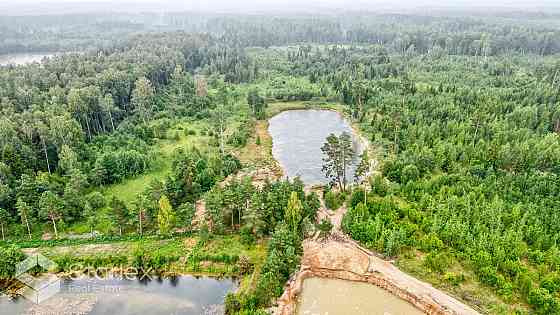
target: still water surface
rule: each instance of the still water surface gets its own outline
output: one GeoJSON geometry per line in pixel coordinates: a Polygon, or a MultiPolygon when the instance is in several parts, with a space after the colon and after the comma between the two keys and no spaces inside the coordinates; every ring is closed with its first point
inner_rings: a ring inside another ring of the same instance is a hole
{"type": "Polygon", "coordinates": [[[269,132],[273,140],[272,152],[274,157],[280,164],[284,171],[284,175],[291,178],[299,176],[306,185],[326,184],[330,182],[321,171],[324,155],[321,149],[330,133],[339,135],[343,132],[351,133],[353,140],[353,146],[356,156],[349,170],[348,181],[352,181],[355,168],[358,162],[364,146],[359,137],[355,135],[349,123],[338,112],[327,110],[291,110],[280,113],[269,120],[269,132]]]}
{"type": "Polygon", "coordinates": [[[0,66],[8,65],[10,64],[17,65],[21,65],[28,64],[36,62],[41,62],[45,58],[49,58],[57,54],[54,53],[20,53],[18,54],[14,54],[0,55],[0,66]]]}
{"type": "Polygon", "coordinates": [[[223,314],[223,303],[226,294],[236,288],[237,284],[235,280],[229,279],[219,279],[207,277],[180,276],[172,278],[156,278],[150,281],[128,280],[120,278],[98,279],[89,278],[76,280],[63,279],[60,293],[36,306],[21,297],[16,300],[5,298],[0,299],[0,315],[9,315],[53,314],[62,315],[80,314],[95,315],[176,315],[223,314]]]}
{"type": "Polygon", "coordinates": [[[315,278],[304,279],[302,294],[299,299],[297,315],[346,315],[350,314],[361,315],[420,315],[424,313],[407,302],[376,286],[371,284],[333,279],[315,278]]]}

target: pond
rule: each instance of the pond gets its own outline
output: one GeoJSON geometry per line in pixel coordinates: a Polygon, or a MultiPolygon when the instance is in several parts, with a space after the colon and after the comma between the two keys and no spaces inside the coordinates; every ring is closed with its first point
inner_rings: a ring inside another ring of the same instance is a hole
{"type": "Polygon", "coordinates": [[[322,171],[324,153],[320,150],[326,140],[327,136],[332,133],[339,135],[343,132],[351,133],[353,140],[353,148],[356,154],[352,164],[348,169],[349,173],[347,177],[350,182],[353,178],[354,170],[359,161],[359,156],[365,147],[360,139],[353,131],[350,125],[339,112],[328,110],[291,110],[280,113],[269,120],[269,132],[273,140],[272,152],[274,157],[280,164],[284,171],[284,175],[291,178],[299,176],[306,185],[328,184],[329,182],[322,171]]]}
{"type": "Polygon", "coordinates": [[[55,53],[17,53],[19,54],[14,54],[0,55],[0,66],[3,66],[11,64],[16,65],[23,65],[32,63],[37,62],[41,62],[45,58],[49,58],[57,54],[55,53]]]}
{"type": "Polygon", "coordinates": [[[372,284],[332,279],[318,278],[310,278],[304,280],[302,293],[300,297],[297,312],[298,315],[327,315],[365,314],[372,315],[420,315],[424,313],[417,309],[411,304],[372,284]]]}
{"type": "Polygon", "coordinates": [[[219,279],[208,277],[179,276],[171,278],[155,278],[148,280],[128,280],[121,277],[100,279],[96,278],[88,278],[75,280],[63,279],[61,283],[61,292],[47,300],[36,305],[22,298],[13,300],[5,297],[0,299],[0,315],[9,315],[53,314],[66,315],[76,314],[99,315],[165,315],[176,314],[187,315],[210,314],[223,314],[223,304],[226,294],[237,287],[237,281],[230,279],[219,279]]]}

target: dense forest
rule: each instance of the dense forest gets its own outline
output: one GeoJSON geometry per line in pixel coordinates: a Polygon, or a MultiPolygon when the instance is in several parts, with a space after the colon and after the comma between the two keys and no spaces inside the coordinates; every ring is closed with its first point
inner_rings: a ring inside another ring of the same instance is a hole
{"type": "MultiPolygon", "coordinates": [[[[247,16],[170,14],[159,16],[75,16],[62,21],[56,17],[24,18],[0,18],[0,53],[69,51],[38,64],[0,66],[0,215],[4,245],[42,237],[46,230],[55,234],[85,222],[92,231],[103,224],[107,234],[166,234],[178,227],[191,226],[197,200],[204,198],[208,213],[205,233],[238,234],[249,244],[258,239],[268,239],[267,255],[253,290],[226,297],[227,312],[246,314],[268,307],[298,265],[302,241],[315,222],[320,198],[314,193],[306,195],[300,181],[267,181],[263,187],[255,187],[246,179],[217,184],[245,167],[234,151],[247,145],[255,123],[266,118],[265,109],[267,102],[300,101],[343,104],[345,112],[372,144],[379,167],[371,178],[345,191],[327,193],[329,203],[346,202],[349,210],[342,222],[343,230],[354,239],[389,258],[420,257],[421,267],[455,287],[465,281],[459,268],[474,273],[477,281],[511,308],[480,306],[487,313],[511,313],[560,314],[560,59],[560,25],[556,16],[499,16],[439,17],[404,15],[276,16],[247,16]],[[202,136],[207,146],[181,148],[170,155],[170,171],[127,202],[106,192],[106,188],[158,169],[157,145],[160,141],[202,136]],[[181,124],[203,123],[201,128],[176,128],[181,124]]],[[[0,268],[1,275],[11,274],[0,268]]]]}
{"type": "Polygon", "coordinates": [[[0,20],[0,53],[60,51],[78,51],[122,47],[128,38],[140,33],[153,33],[177,31],[208,34],[214,36],[226,45],[240,47],[266,47],[308,43],[325,44],[382,44],[388,49],[401,53],[411,49],[423,54],[436,47],[443,49],[449,54],[460,55],[483,56],[512,53],[546,55],[558,53],[560,49],[559,43],[558,16],[554,14],[535,15],[503,14],[499,16],[478,15],[463,17],[421,16],[394,14],[370,14],[347,13],[336,16],[326,14],[317,16],[299,15],[294,16],[282,15],[272,17],[264,15],[209,15],[176,13],[158,14],[146,14],[132,15],[125,14],[24,17],[5,17],[0,20]]]}

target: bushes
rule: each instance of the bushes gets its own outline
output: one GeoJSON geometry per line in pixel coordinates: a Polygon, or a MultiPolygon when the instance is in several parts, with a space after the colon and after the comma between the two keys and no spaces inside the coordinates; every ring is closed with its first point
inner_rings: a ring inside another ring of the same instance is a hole
{"type": "Polygon", "coordinates": [[[186,233],[177,233],[172,236],[162,235],[154,235],[146,236],[137,235],[117,236],[107,235],[99,236],[94,238],[80,239],[63,239],[41,240],[34,240],[19,242],[17,244],[18,247],[25,248],[52,247],[59,246],[70,246],[90,244],[100,244],[117,242],[132,241],[136,241],[144,239],[152,239],[157,240],[168,239],[177,236],[189,236],[192,234],[188,232],[186,233]]]}
{"type": "Polygon", "coordinates": [[[223,163],[222,174],[225,178],[226,177],[238,171],[242,166],[240,161],[234,156],[230,154],[227,154],[223,159],[223,163]]]}
{"type": "Polygon", "coordinates": [[[433,232],[423,236],[419,241],[419,248],[425,252],[437,251],[443,248],[444,246],[443,241],[442,241],[438,238],[437,234],[433,232]]]}
{"type": "Polygon", "coordinates": [[[180,227],[186,227],[190,229],[191,229],[191,224],[196,212],[196,209],[194,205],[190,203],[185,203],[181,205],[177,209],[176,213],[177,217],[177,226],[180,227]]]}
{"type": "Polygon", "coordinates": [[[246,226],[243,226],[240,230],[240,237],[241,243],[247,245],[251,245],[255,243],[255,238],[250,228],[246,226]]]}
{"type": "Polygon", "coordinates": [[[16,267],[17,264],[25,259],[25,255],[23,253],[18,247],[12,245],[5,247],[0,247],[0,279],[11,279],[14,275],[15,277],[16,267]]]}
{"type": "Polygon", "coordinates": [[[132,266],[146,272],[152,270],[156,271],[160,271],[166,269],[170,264],[179,260],[179,256],[161,253],[158,251],[150,252],[141,246],[136,248],[133,254],[132,261],[132,266]]]}
{"type": "Polygon", "coordinates": [[[465,276],[462,274],[457,274],[449,272],[448,272],[443,276],[444,280],[454,286],[458,286],[465,281],[465,276]]]}
{"type": "Polygon", "coordinates": [[[69,255],[64,255],[53,259],[58,266],[60,272],[76,271],[76,267],[83,269],[90,267],[97,268],[102,267],[106,268],[113,267],[125,267],[129,265],[128,257],[123,255],[101,255],[86,257],[76,257],[69,255]]]}
{"type": "Polygon", "coordinates": [[[361,203],[365,202],[365,193],[363,189],[359,188],[353,190],[350,199],[350,207],[354,207],[361,203]]]}
{"type": "Polygon", "coordinates": [[[249,132],[252,128],[239,128],[234,131],[228,138],[227,143],[234,146],[235,147],[242,147],[246,145],[249,137],[249,132]]]}
{"type": "Polygon", "coordinates": [[[217,155],[207,155],[194,148],[187,150],[180,148],[173,153],[172,172],[171,176],[166,180],[166,191],[171,201],[173,206],[178,206],[184,203],[193,203],[199,198],[201,194],[210,190],[217,181],[235,172],[241,168],[241,164],[235,156],[228,154],[222,158],[217,155]]]}
{"type": "Polygon", "coordinates": [[[326,192],[325,197],[325,203],[327,208],[332,210],[336,210],[341,207],[345,200],[345,196],[341,193],[337,193],[331,190],[331,191],[326,192]]]}
{"type": "Polygon", "coordinates": [[[406,165],[402,170],[400,181],[402,183],[408,183],[409,181],[413,181],[419,178],[420,176],[420,172],[416,166],[414,165],[406,165]]]}
{"type": "Polygon", "coordinates": [[[320,232],[321,237],[324,237],[328,235],[331,231],[333,226],[330,220],[326,219],[323,219],[317,226],[320,232]]]}
{"type": "Polygon", "coordinates": [[[276,228],[268,245],[268,253],[266,261],[258,275],[258,281],[253,292],[247,293],[242,293],[226,298],[226,314],[233,314],[237,312],[241,312],[241,314],[260,314],[254,312],[258,309],[270,306],[270,302],[282,294],[284,285],[294,271],[298,268],[302,251],[302,243],[299,235],[294,234],[284,223],[280,223],[276,228]]]}
{"type": "Polygon", "coordinates": [[[528,300],[528,303],[536,309],[538,314],[546,315],[553,314],[558,314],[560,311],[559,303],[558,299],[553,296],[547,289],[543,288],[534,288],[529,292],[527,300],[528,300]]]}
{"type": "Polygon", "coordinates": [[[379,175],[376,175],[373,179],[371,183],[371,192],[379,196],[383,197],[385,196],[389,193],[390,189],[389,185],[383,177],[379,175]]]}
{"type": "Polygon", "coordinates": [[[101,184],[110,184],[119,182],[125,178],[142,174],[150,167],[150,159],[148,155],[134,150],[119,150],[112,152],[106,152],[100,155],[96,160],[92,177],[95,178],[94,182],[101,184]]]}
{"type": "Polygon", "coordinates": [[[542,279],[540,286],[546,289],[552,294],[554,294],[560,290],[560,276],[556,273],[552,273],[547,275],[542,279]]]}

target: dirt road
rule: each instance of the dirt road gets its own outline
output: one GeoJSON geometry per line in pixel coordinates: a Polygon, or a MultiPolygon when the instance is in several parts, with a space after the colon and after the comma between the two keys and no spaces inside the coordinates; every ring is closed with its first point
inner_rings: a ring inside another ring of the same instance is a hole
{"type": "Polygon", "coordinates": [[[286,285],[284,294],[277,302],[277,307],[273,309],[274,314],[281,315],[295,315],[298,296],[302,289],[304,279],[314,277],[321,277],[369,283],[376,285],[387,290],[410,303],[427,314],[450,314],[473,315],[480,314],[473,309],[427,283],[421,281],[401,271],[390,262],[382,259],[344,234],[341,229],[341,222],[347,208],[342,207],[336,211],[326,209],[323,202],[319,213],[319,220],[329,218],[333,225],[332,234],[323,240],[317,237],[303,241],[304,253],[300,270],[286,285]]]}

